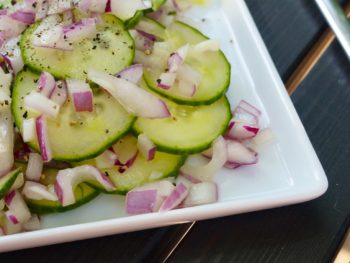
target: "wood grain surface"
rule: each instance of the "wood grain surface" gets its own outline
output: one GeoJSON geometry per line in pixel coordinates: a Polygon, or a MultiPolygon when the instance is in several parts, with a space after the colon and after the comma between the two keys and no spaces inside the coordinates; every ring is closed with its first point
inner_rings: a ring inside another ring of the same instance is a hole
{"type": "MultiPolygon", "coordinates": [[[[211,220],[196,223],[194,227],[168,260],[174,262],[302,262],[330,262],[349,223],[350,201],[350,119],[350,66],[340,46],[336,42],[330,48],[295,93],[292,98],[313,144],[326,171],[330,184],[328,192],[321,198],[303,204],[211,220]]],[[[0,254],[0,262],[76,262],[158,262],[173,245],[173,240],[184,231],[184,226],[173,226],[164,228],[143,231],[20,251],[0,254]]],[[[326,27],[325,22],[312,0],[246,0],[269,51],[283,80],[287,79],[301,59],[326,27]]]]}

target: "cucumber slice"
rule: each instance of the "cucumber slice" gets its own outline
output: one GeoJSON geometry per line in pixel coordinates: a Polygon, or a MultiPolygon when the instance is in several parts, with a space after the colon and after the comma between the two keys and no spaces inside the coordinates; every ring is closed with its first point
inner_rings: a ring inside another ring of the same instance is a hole
{"type": "Polygon", "coordinates": [[[138,134],[143,133],[156,144],[159,151],[178,154],[191,154],[200,152],[210,147],[212,143],[217,137],[225,132],[232,116],[229,102],[225,96],[212,104],[193,107],[194,106],[180,105],[164,99],[173,118],[159,119],[138,118],[133,126],[133,130],[138,134]]]}
{"type": "MultiPolygon", "coordinates": [[[[26,202],[29,208],[33,213],[40,214],[59,213],[68,211],[74,209],[87,203],[99,195],[99,191],[98,191],[92,187],[85,183],[82,183],[77,186],[74,192],[75,194],[76,201],[74,204],[64,207],[57,201],[41,200],[26,199],[26,202]]],[[[54,184],[55,180],[58,170],[55,169],[45,168],[43,172],[45,176],[41,179],[41,183],[45,185],[54,184]]]]}
{"type": "Polygon", "coordinates": [[[152,10],[155,11],[159,10],[161,6],[165,4],[166,0],[154,0],[150,1],[152,2],[152,10]]]}
{"type": "MultiPolygon", "coordinates": [[[[109,177],[117,189],[113,194],[125,194],[134,188],[149,182],[155,181],[164,178],[173,176],[177,176],[180,168],[183,164],[186,158],[185,156],[175,155],[156,151],[154,160],[148,161],[143,158],[141,154],[138,154],[132,166],[128,168],[122,173],[119,171],[119,167],[115,167],[101,170],[103,172],[109,177]],[[158,178],[150,178],[151,172],[158,172],[163,174],[158,178]]],[[[132,139],[136,145],[137,139],[128,134],[125,141],[125,147],[132,139]]],[[[103,192],[105,192],[101,187],[95,183],[89,183],[90,185],[98,189],[103,192]]],[[[89,163],[95,165],[94,159],[89,163]]],[[[121,144],[123,144],[123,138],[122,140],[121,144]]],[[[110,194],[112,192],[106,192],[110,194]]]]}
{"type": "Polygon", "coordinates": [[[166,31],[167,38],[165,42],[159,43],[159,45],[154,47],[152,55],[138,54],[143,57],[142,61],[146,60],[153,61],[149,66],[145,68],[144,76],[147,83],[150,88],[161,95],[170,99],[179,104],[190,105],[207,105],[219,100],[227,90],[230,83],[230,65],[222,51],[212,52],[208,52],[204,54],[200,54],[193,49],[190,50],[186,58],[185,63],[191,66],[202,74],[202,79],[197,91],[193,97],[186,97],[182,95],[178,88],[177,82],[171,89],[167,90],[157,87],[157,80],[162,73],[165,72],[169,55],[185,44],[195,45],[209,39],[200,32],[187,24],[177,21],[168,27],[166,31]]]}
{"type": "Polygon", "coordinates": [[[17,178],[21,171],[22,170],[18,168],[10,172],[4,176],[0,179],[0,199],[2,199],[7,193],[15,182],[17,178]]]}
{"type": "Polygon", "coordinates": [[[22,54],[25,64],[37,72],[46,71],[59,78],[67,78],[86,79],[87,71],[92,68],[114,75],[132,63],[134,56],[134,43],[129,33],[125,30],[122,22],[116,17],[110,14],[101,15],[103,22],[97,25],[97,35],[92,39],[85,39],[77,43],[73,43],[74,51],[61,51],[48,48],[34,47],[31,43],[31,36],[41,22],[38,22],[30,26],[23,34],[21,40],[21,48],[22,54]]]}
{"type": "MultiPolygon", "coordinates": [[[[87,112],[76,113],[71,102],[67,101],[60,110],[59,115],[57,119],[48,119],[48,133],[54,159],[64,161],[78,161],[86,159],[93,158],[101,153],[128,132],[134,121],[135,117],[127,113],[119,103],[107,93],[101,89],[96,89],[94,92],[94,112],[91,113],[87,112]]],[[[26,94],[37,88],[35,83],[39,76],[27,70],[25,70],[17,74],[12,93],[12,110],[17,127],[21,129],[24,118],[36,117],[35,112],[26,111],[23,100],[26,94]]],[[[36,140],[29,143],[31,147],[38,150],[39,148],[36,140]]]]}
{"type": "Polygon", "coordinates": [[[140,11],[137,11],[133,17],[125,21],[124,24],[126,29],[130,29],[134,27],[135,27],[135,25],[139,23],[139,22],[142,18],[144,14],[143,10],[138,10],[140,11]]]}
{"type": "Polygon", "coordinates": [[[155,36],[160,39],[164,40],[166,37],[166,31],[164,26],[158,22],[150,18],[146,17],[142,17],[142,18],[135,27],[137,29],[146,32],[155,36]]]}

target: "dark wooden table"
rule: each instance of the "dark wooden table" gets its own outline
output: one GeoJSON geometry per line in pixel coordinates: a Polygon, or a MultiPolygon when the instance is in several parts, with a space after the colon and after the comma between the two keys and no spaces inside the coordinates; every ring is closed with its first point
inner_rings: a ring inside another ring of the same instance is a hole
{"type": "MultiPolygon", "coordinates": [[[[327,174],[329,181],[329,189],[325,195],[316,200],[292,206],[204,221],[196,223],[168,259],[169,262],[285,262],[305,262],[309,263],[331,262],[350,223],[350,65],[339,44],[335,41],[291,97],[327,174]]],[[[158,262],[171,252],[175,242],[188,227],[183,225],[112,236],[33,249],[1,254],[0,262],[76,262],[158,262]]],[[[327,26],[325,21],[312,0],[246,0],[248,5],[279,72],[285,82],[327,26]]]]}

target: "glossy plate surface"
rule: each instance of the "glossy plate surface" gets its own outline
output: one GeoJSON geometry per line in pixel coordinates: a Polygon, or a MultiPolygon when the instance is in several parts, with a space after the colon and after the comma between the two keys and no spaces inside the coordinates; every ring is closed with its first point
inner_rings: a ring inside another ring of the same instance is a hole
{"type": "Polygon", "coordinates": [[[197,7],[182,16],[182,20],[198,28],[211,38],[218,39],[232,66],[232,80],[230,89],[228,93],[231,104],[236,105],[242,98],[259,107],[263,112],[262,123],[264,127],[271,127],[277,136],[275,142],[261,149],[259,163],[253,166],[240,168],[236,170],[222,170],[216,179],[219,186],[219,202],[214,204],[175,210],[165,213],[155,213],[128,217],[124,211],[124,197],[102,195],[90,203],[76,210],[62,214],[45,216],[42,221],[44,229],[37,231],[8,236],[0,237],[0,252],[82,239],[168,225],[241,213],[286,205],[310,200],[323,194],[326,190],[328,185],[326,176],[289,97],[243,0],[227,0],[213,1],[202,7],[197,7]]]}

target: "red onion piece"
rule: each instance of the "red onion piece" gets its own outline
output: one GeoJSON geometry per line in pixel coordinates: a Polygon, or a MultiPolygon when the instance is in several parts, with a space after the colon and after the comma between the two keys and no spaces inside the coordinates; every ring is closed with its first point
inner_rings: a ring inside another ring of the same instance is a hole
{"type": "Polygon", "coordinates": [[[210,39],[205,41],[204,41],[194,46],[195,51],[202,52],[215,52],[220,50],[220,44],[219,42],[215,40],[210,39]]]}
{"type": "Polygon", "coordinates": [[[65,39],[70,42],[78,42],[84,39],[90,38],[94,36],[97,32],[96,27],[96,19],[92,18],[88,18],[86,19],[82,19],[80,22],[70,26],[63,29],[64,35],[64,39],[65,39]]]}
{"type": "Polygon", "coordinates": [[[36,92],[37,91],[32,91],[32,92],[25,96],[24,99],[24,104],[26,108],[26,109],[33,110],[37,112],[42,113],[53,118],[57,118],[60,109],[59,105],[40,93],[36,92]]]}
{"type": "Polygon", "coordinates": [[[22,136],[23,142],[29,142],[35,139],[36,138],[36,134],[35,119],[33,118],[29,118],[31,119],[24,119],[22,123],[22,136]]]}
{"type": "Polygon", "coordinates": [[[191,4],[187,2],[189,1],[183,0],[171,0],[171,2],[176,10],[180,12],[186,10],[191,7],[191,4]]]}
{"type": "Polygon", "coordinates": [[[174,190],[164,201],[161,206],[159,210],[161,212],[163,212],[171,210],[175,208],[185,199],[189,192],[189,190],[184,183],[180,183],[178,184],[177,184],[174,190]]]}
{"type": "Polygon", "coordinates": [[[237,108],[239,108],[248,113],[249,113],[257,118],[259,118],[261,114],[261,111],[249,103],[244,100],[241,100],[237,108]]]}
{"type": "Polygon", "coordinates": [[[218,195],[217,186],[215,183],[211,182],[203,182],[201,183],[195,184],[191,187],[187,197],[184,202],[183,205],[186,207],[195,206],[212,203],[216,202],[218,199],[218,195]]]}
{"type": "Polygon", "coordinates": [[[57,201],[58,199],[57,195],[53,192],[48,191],[48,187],[42,184],[35,182],[27,181],[24,186],[22,193],[26,198],[34,200],[42,200],[57,201]]]}
{"type": "Polygon", "coordinates": [[[214,175],[223,167],[227,160],[228,154],[225,139],[221,136],[217,138],[213,144],[213,155],[211,159],[207,164],[200,166],[195,167],[188,164],[185,164],[181,169],[181,173],[187,175],[189,175],[204,181],[210,181],[212,180],[214,175]]]}
{"type": "Polygon", "coordinates": [[[180,48],[175,52],[171,54],[168,60],[168,70],[170,73],[174,73],[177,72],[178,68],[183,64],[187,55],[189,49],[189,45],[187,44],[184,46],[183,46],[180,48]]]}
{"type": "Polygon", "coordinates": [[[124,20],[128,19],[134,16],[134,15],[138,10],[142,10],[147,9],[151,7],[148,3],[147,1],[139,0],[127,0],[129,1],[121,0],[112,0],[110,1],[111,11],[112,13],[121,19],[124,20]]]}
{"type": "Polygon", "coordinates": [[[177,70],[177,79],[181,81],[181,80],[184,81],[191,83],[197,87],[199,86],[202,79],[202,75],[195,69],[191,66],[187,64],[182,64],[177,70]]]}
{"type": "Polygon", "coordinates": [[[133,84],[138,84],[142,78],[143,74],[143,65],[141,64],[135,64],[121,71],[117,74],[116,75],[117,78],[121,78],[130,82],[135,83],[133,84]]]}
{"type": "Polygon", "coordinates": [[[77,112],[85,112],[83,111],[92,112],[93,110],[93,93],[88,83],[85,82],[85,81],[73,79],[70,79],[66,80],[68,91],[69,94],[74,104],[75,110],[77,112]]]}
{"type": "Polygon", "coordinates": [[[166,89],[166,90],[171,88],[174,84],[176,79],[176,73],[175,73],[165,72],[167,73],[162,73],[157,81],[157,85],[159,88],[166,89]]]}
{"type": "Polygon", "coordinates": [[[182,177],[193,184],[199,183],[203,182],[201,180],[196,177],[189,175],[185,174],[181,174],[179,177],[181,178],[182,177]]]}
{"type": "Polygon", "coordinates": [[[153,37],[151,38],[145,36],[145,34],[143,34],[139,33],[144,31],[132,30],[130,30],[130,33],[134,40],[135,46],[137,50],[146,51],[146,50],[150,51],[153,50],[154,42],[153,37]]]}
{"type": "Polygon", "coordinates": [[[106,6],[105,12],[109,13],[110,12],[112,11],[111,6],[111,0],[108,0],[106,6]]]}
{"type": "Polygon", "coordinates": [[[106,9],[108,0],[82,0],[80,1],[79,2],[78,7],[82,10],[86,12],[88,11],[92,12],[101,13],[107,12],[106,9]]]}
{"type": "Polygon", "coordinates": [[[88,74],[88,78],[92,81],[99,85],[106,90],[115,98],[120,102],[127,111],[139,117],[152,118],[166,118],[171,116],[171,115],[164,101],[163,101],[156,96],[150,93],[145,90],[140,88],[134,84],[125,80],[114,77],[105,73],[93,70],[89,70],[88,74]]]}
{"type": "Polygon", "coordinates": [[[46,72],[42,72],[38,81],[37,88],[40,93],[48,98],[50,98],[52,94],[54,89],[55,89],[56,83],[54,78],[50,73],[46,72]]]}
{"type": "Polygon", "coordinates": [[[39,0],[41,1],[36,1],[36,12],[35,21],[37,21],[45,18],[47,15],[49,8],[49,1],[45,0],[39,0]]]}
{"type": "Polygon", "coordinates": [[[0,52],[10,67],[14,74],[16,74],[20,71],[21,71],[24,65],[23,59],[22,58],[21,51],[19,46],[20,40],[20,36],[9,39],[5,44],[4,44],[0,50],[0,52]]]}
{"type": "Polygon", "coordinates": [[[0,15],[0,26],[1,38],[5,41],[12,38],[17,37],[25,30],[26,26],[27,25],[23,23],[13,19],[8,15],[0,15]]]}
{"type": "Polygon", "coordinates": [[[8,220],[13,224],[18,224],[19,222],[19,221],[14,213],[10,210],[9,210],[5,212],[5,214],[8,220]]]}
{"type": "Polygon", "coordinates": [[[49,99],[56,103],[61,107],[66,101],[68,97],[68,92],[66,84],[64,81],[57,81],[54,89],[49,99]]]}
{"type": "Polygon", "coordinates": [[[33,12],[27,12],[18,10],[10,15],[11,18],[18,21],[28,25],[34,23],[35,19],[35,13],[33,12]]]}
{"type": "Polygon", "coordinates": [[[43,163],[42,159],[40,155],[36,153],[30,153],[28,163],[25,174],[28,180],[39,181],[42,175],[43,163]]]}
{"type": "Polygon", "coordinates": [[[13,215],[12,220],[15,216],[16,221],[19,223],[23,223],[27,221],[31,216],[30,212],[27,206],[20,193],[16,190],[15,190],[11,192],[5,197],[5,203],[9,210],[9,215],[13,215]],[[11,195],[10,196],[10,197],[7,196],[11,195]]]}
{"type": "Polygon", "coordinates": [[[253,143],[258,146],[265,144],[269,142],[270,142],[276,138],[273,131],[269,128],[265,128],[265,129],[260,130],[258,134],[252,140],[253,143]]]}
{"type": "Polygon", "coordinates": [[[229,125],[229,129],[226,135],[229,139],[244,140],[251,139],[256,136],[259,131],[259,127],[257,125],[253,124],[245,123],[241,122],[237,122],[233,120],[232,119],[229,125]]]}
{"type": "Polygon", "coordinates": [[[156,147],[152,141],[145,135],[143,134],[138,135],[137,146],[142,156],[148,161],[150,161],[154,159],[156,151],[156,147]]]}
{"type": "Polygon", "coordinates": [[[65,11],[62,15],[62,24],[64,27],[68,27],[72,25],[73,24],[75,19],[72,10],[69,10],[65,11]]]}
{"type": "Polygon", "coordinates": [[[45,115],[40,115],[36,120],[36,125],[37,137],[40,149],[41,155],[42,158],[44,162],[48,162],[52,160],[52,152],[49,141],[47,128],[47,124],[45,115]]]}
{"type": "Polygon", "coordinates": [[[63,206],[67,206],[75,203],[74,188],[75,190],[76,186],[83,182],[89,181],[90,180],[98,182],[106,191],[114,191],[115,188],[107,176],[106,176],[94,167],[90,165],[82,165],[84,166],[79,166],[71,169],[67,169],[59,171],[56,178],[55,191],[62,205],[63,206]]]}
{"type": "Polygon", "coordinates": [[[126,198],[126,212],[131,215],[141,214],[154,212],[157,200],[157,190],[155,189],[149,189],[151,190],[146,190],[132,191],[128,192],[126,198]]]}
{"type": "Polygon", "coordinates": [[[22,224],[22,226],[25,231],[29,231],[38,230],[41,228],[41,225],[39,217],[36,215],[32,215],[32,217],[26,222],[22,224]]]}
{"type": "Polygon", "coordinates": [[[96,166],[98,169],[102,169],[114,167],[117,160],[117,156],[114,152],[110,150],[106,150],[106,151],[97,157],[96,156],[95,163],[96,161],[96,166]]]}
{"type": "Polygon", "coordinates": [[[254,151],[251,149],[244,146],[244,145],[237,141],[227,141],[227,146],[228,160],[226,164],[225,165],[226,168],[230,168],[233,169],[239,167],[237,166],[256,164],[258,160],[258,154],[254,151]]]}
{"type": "Polygon", "coordinates": [[[113,144],[112,148],[117,157],[117,160],[115,161],[115,165],[131,167],[134,162],[135,161],[138,154],[138,151],[137,142],[136,138],[130,135],[129,135],[119,140],[114,146],[113,144]]]}
{"type": "Polygon", "coordinates": [[[197,90],[197,86],[194,83],[183,80],[179,80],[178,88],[180,92],[184,97],[188,97],[190,98],[194,96],[197,90]]]}

